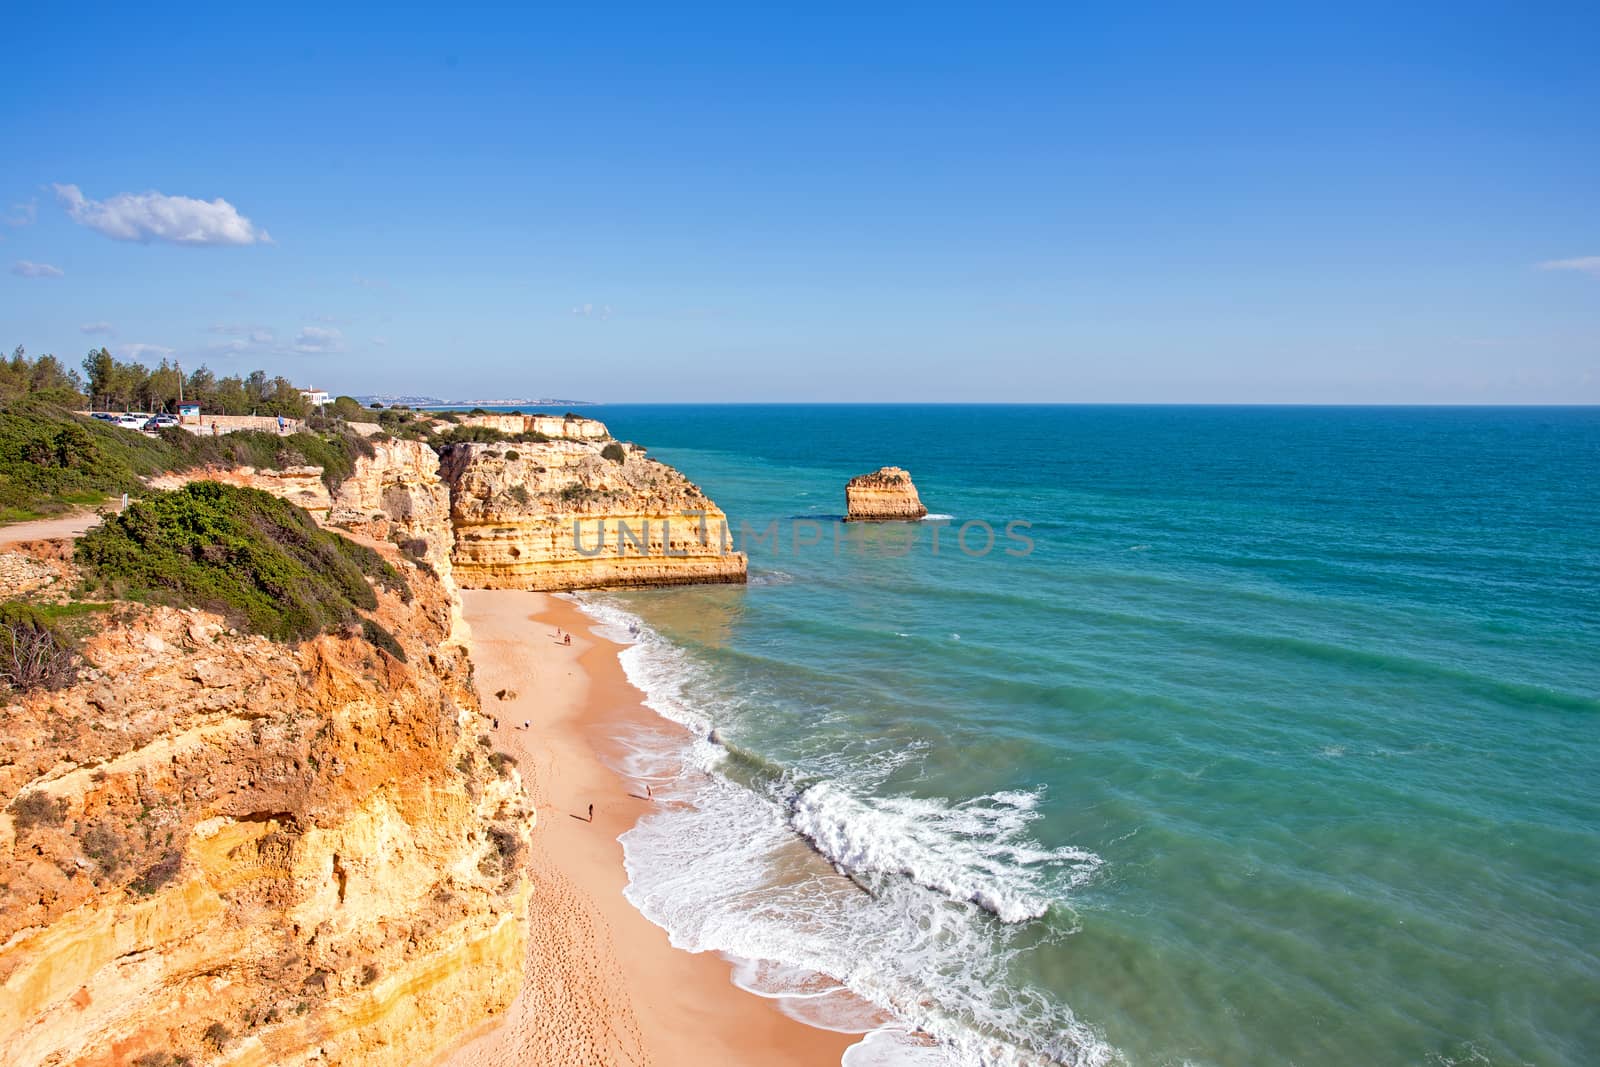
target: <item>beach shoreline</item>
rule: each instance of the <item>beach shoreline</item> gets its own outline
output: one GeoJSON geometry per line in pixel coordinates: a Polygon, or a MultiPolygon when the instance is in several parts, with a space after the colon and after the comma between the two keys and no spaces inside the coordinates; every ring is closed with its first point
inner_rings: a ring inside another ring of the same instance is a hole
{"type": "Polygon", "coordinates": [[[673,948],[666,932],[640,914],[622,894],[627,881],[619,837],[655,804],[641,783],[625,780],[613,769],[619,737],[639,729],[660,730],[665,722],[643,705],[643,694],[628,681],[617,655],[622,647],[591,632],[596,623],[574,603],[540,592],[464,590],[462,600],[484,712],[499,723],[493,731],[495,749],[515,757],[537,814],[528,866],[534,885],[529,907],[529,949],[524,987],[508,1012],[438,1061],[444,1067],[488,1067],[492,1065],[755,1063],[782,1065],[835,1065],[860,1036],[817,1029],[786,1016],[776,1002],[735,986],[732,963],[717,955],[673,948]]]}

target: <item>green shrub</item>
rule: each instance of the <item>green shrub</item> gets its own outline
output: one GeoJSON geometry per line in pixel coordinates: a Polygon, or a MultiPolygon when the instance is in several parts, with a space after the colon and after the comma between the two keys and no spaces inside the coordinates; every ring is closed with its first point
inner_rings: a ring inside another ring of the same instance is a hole
{"type": "Polygon", "coordinates": [[[626,453],[621,444],[617,442],[609,442],[601,451],[602,457],[620,464],[625,462],[626,457],[626,453]]]}
{"type": "Polygon", "coordinates": [[[347,421],[367,421],[371,415],[356,400],[348,396],[341,395],[335,398],[329,407],[329,412],[333,417],[347,421]]]}
{"type": "Polygon", "coordinates": [[[84,571],[86,586],[118,597],[209,608],[225,615],[237,626],[281,640],[303,640],[327,631],[364,623],[359,611],[373,609],[377,602],[369,578],[409,599],[409,589],[400,575],[374,551],[317,526],[305,511],[262,491],[196,481],[176,491],[158,493],[107,519],[77,542],[76,557],[84,571]]]}
{"type": "Polygon", "coordinates": [[[77,415],[34,396],[0,405],[0,521],[11,521],[56,513],[73,506],[91,505],[124,492],[142,496],[145,476],[206,466],[250,466],[268,468],[313,464],[323,467],[323,479],[331,487],[349,477],[359,456],[373,454],[372,442],[344,431],[322,434],[301,431],[286,437],[268,432],[238,432],[220,436],[196,435],[172,426],[153,437],[77,415]]]}
{"type": "Polygon", "coordinates": [[[121,492],[136,492],[142,489],[141,476],[174,469],[172,450],[158,440],[96,420],[78,417],[59,407],[34,398],[15,401],[0,408],[0,522],[56,513],[75,505],[94,504],[121,492]]]}

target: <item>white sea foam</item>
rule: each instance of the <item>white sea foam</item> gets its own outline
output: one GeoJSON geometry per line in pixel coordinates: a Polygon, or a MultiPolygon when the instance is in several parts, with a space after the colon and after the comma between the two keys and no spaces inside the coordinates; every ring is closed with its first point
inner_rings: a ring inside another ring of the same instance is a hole
{"type": "Polygon", "coordinates": [[[856,876],[899,875],[956,900],[973,902],[1009,924],[1044,916],[1052,903],[1042,876],[1058,868],[1069,872],[1069,886],[1081,885],[1102,863],[1094,853],[1072,848],[1045,850],[1029,843],[1024,832],[1036,815],[1037,794],[999,793],[959,803],[917,798],[876,798],[870,804],[852,795],[837,782],[823,781],[808,788],[793,801],[792,825],[843,872],[856,876]]]}
{"type": "Polygon", "coordinates": [[[920,521],[929,522],[940,521],[947,522],[954,521],[955,516],[951,514],[941,513],[930,513],[922,517],[920,521]]]}
{"type": "Polygon", "coordinates": [[[579,601],[605,632],[631,642],[620,657],[631,681],[647,694],[647,707],[688,728],[695,739],[687,745],[669,731],[632,739],[625,758],[629,773],[668,785],[676,804],[659,806],[622,836],[630,902],[688,951],[716,951],[740,960],[735,981],[777,1001],[785,1012],[812,1025],[852,1033],[871,1032],[844,1057],[849,1067],[1016,1067],[1055,1064],[1096,1067],[1122,1062],[1119,1054],[1058,1002],[1008,974],[1030,917],[1045,914],[1061,893],[1091,877],[1100,859],[1076,849],[1044,849],[1025,832],[1037,816],[1038,792],[1005,792],[958,802],[873,796],[870,786],[915,752],[884,753],[824,777],[798,781],[787,774],[749,789],[721,774],[730,752],[711,738],[718,722],[727,730],[738,722],[737,706],[718,707],[695,682],[695,666],[688,656],[611,600],[579,601]]]}

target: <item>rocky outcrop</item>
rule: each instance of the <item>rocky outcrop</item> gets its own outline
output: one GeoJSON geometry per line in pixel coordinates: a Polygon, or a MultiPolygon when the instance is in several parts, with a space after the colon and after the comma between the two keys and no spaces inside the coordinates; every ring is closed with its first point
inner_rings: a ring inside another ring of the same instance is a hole
{"type": "Polygon", "coordinates": [[[197,611],[120,605],[84,648],[90,665],[73,688],[15,699],[0,710],[0,1061],[8,1065],[267,1064],[344,1063],[388,1067],[424,1062],[512,1001],[520,982],[526,941],[526,883],[518,864],[529,813],[515,768],[490,757],[464,648],[450,641],[449,591],[428,569],[400,561],[414,596],[380,592],[375,619],[397,636],[405,663],[354,634],[326,635],[295,647],[233,632],[218,617],[197,611]]]}
{"type": "Polygon", "coordinates": [[[846,521],[874,521],[919,520],[927,515],[927,509],[921,502],[917,491],[907,471],[899,467],[885,466],[874,472],[851,478],[846,487],[847,505],[846,521]]]}
{"type": "Polygon", "coordinates": [[[561,416],[532,414],[485,413],[461,416],[461,424],[489,428],[510,435],[536,433],[555,439],[562,439],[603,442],[610,439],[610,434],[604,424],[598,421],[571,414],[561,416]]]}
{"type": "MultiPolygon", "coordinates": [[[[321,482],[321,467],[299,467],[281,471],[246,468],[194,471],[157,478],[152,485],[170,489],[200,478],[261,489],[306,508],[320,521],[377,541],[389,541],[431,566],[451,591],[456,587],[553,590],[746,581],[747,557],[734,551],[726,517],[700,490],[675,469],[648,458],[643,448],[612,440],[601,422],[576,417],[483,415],[468,420],[512,420],[502,432],[540,432],[550,441],[447,445],[442,455],[423,442],[395,439],[371,441],[372,454],[357,457],[352,475],[329,491],[321,482]]],[[[458,598],[454,618],[461,627],[458,598]]]]}
{"type": "Polygon", "coordinates": [[[725,515],[695,486],[674,469],[648,458],[641,448],[615,443],[560,440],[536,444],[459,444],[445,449],[440,472],[450,488],[456,540],[455,575],[462,587],[552,590],[713,582],[744,582],[747,558],[733,549],[725,515]]]}
{"type": "Polygon", "coordinates": [[[437,453],[424,442],[396,439],[372,443],[373,455],[357,457],[352,475],[334,488],[327,520],[330,524],[360,532],[377,540],[395,541],[412,557],[424,560],[449,581],[454,540],[450,516],[450,494],[439,475],[440,460],[437,453]]]}

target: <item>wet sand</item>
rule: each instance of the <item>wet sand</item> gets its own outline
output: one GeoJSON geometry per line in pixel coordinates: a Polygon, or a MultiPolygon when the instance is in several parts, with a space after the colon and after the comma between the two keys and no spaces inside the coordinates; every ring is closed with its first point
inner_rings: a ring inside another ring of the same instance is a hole
{"type": "Polygon", "coordinates": [[[642,783],[622,780],[607,764],[618,735],[635,727],[659,730],[663,721],[641,704],[642,694],[628,682],[617,658],[618,646],[588,633],[592,621],[569,602],[539,593],[481,590],[462,593],[479,690],[487,715],[497,716],[496,747],[515,756],[538,811],[531,858],[530,946],[525,987],[505,1017],[441,1061],[449,1067],[645,1064],[750,1064],[831,1067],[858,1037],[814,1029],[784,1016],[775,1002],[742,991],[731,983],[731,965],[718,955],[681,952],[622,896],[626,880],[619,837],[649,808],[642,783]],[[556,636],[558,629],[573,636],[569,647],[556,636]]]}

